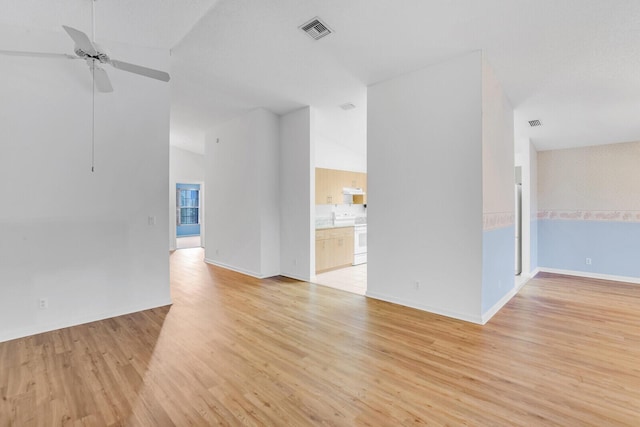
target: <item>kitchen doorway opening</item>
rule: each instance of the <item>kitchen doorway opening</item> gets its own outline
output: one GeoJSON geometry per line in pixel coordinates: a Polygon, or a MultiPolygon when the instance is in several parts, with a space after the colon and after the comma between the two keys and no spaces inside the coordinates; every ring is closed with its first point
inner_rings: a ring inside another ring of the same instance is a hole
{"type": "Polygon", "coordinates": [[[317,274],[315,280],[312,281],[314,283],[342,290],[360,295],[365,295],[367,288],[367,264],[366,263],[354,266],[349,266],[323,273],[317,274]]]}
{"type": "Polygon", "coordinates": [[[311,281],[317,284],[342,290],[361,295],[366,295],[367,285],[367,178],[366,172],[320,168],[316,168],[315,211],[315,274],[311,281]]]}
{"type": "Polygon", "coordinates": [[[201,185],[193,183],[176,183],[176,249],[182,249],[202,247],[202,232],[201,185]]]}

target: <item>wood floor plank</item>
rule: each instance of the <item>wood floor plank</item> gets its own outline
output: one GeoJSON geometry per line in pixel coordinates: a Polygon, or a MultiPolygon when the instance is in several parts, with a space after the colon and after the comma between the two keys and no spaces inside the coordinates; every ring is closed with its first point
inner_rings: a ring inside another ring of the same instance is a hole
{"type": "Polygon", "coordinates": [[[171,254],[171,287],[174,305],[0,343],[0,426],[154,426],[213,425],[295,426],[316,425],[338,426],[367,425],[634,426],[640,425],[640,285],[546,274],[534,278],[484,327],[324,287],[284,278],[256,279],[202,263],[202,249],[186,249],[171,254]]]}

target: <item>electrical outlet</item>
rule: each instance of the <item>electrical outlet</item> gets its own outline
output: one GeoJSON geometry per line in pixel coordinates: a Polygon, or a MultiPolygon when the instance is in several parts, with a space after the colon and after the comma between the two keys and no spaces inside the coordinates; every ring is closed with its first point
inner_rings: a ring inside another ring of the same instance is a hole
{"type": "Polygon", "coordinates": [[[293,265],[296,266],[297,266],[297,259],[293,259],[293,265]]]}
{"type": "Polygon", "coordinates": [[[420,288],[420,281],[416,281],[418,280],[414,281],[414,288],[415,290],[419,290],[420,288]]]}
{"type": "Polygon", "coordinates": [[[590,258],[586,258],[586,265],[592,265],[592,259],[590,258]]]}
{"type": "Polygon", "coordinates": [[[46,298],[40,298],[38,302],[40,310],[41,309],[47,309],[48,307],[48,299],[46,298]]]}
{"type": "Polygon", "coordinates": [[[156,217],[154,216],[148,216],[148,225],[150,226],[154,226],[156,223],[156,217]]]}
{"type": "Polygon", "coordinates": [[[219,251],[217,248],[215,251],[215,255],[218,256],[219,255],[219,251]]]}

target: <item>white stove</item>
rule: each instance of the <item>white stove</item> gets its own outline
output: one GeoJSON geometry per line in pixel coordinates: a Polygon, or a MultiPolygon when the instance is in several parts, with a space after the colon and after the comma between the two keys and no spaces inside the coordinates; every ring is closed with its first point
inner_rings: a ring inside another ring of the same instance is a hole
{"type": "Polygon", "coordinates": [[[367,263],[367,224],[356,224],[354,227],[354,258],[353,265],[357,265],[367,263]]]}
{"type": "Polygon", "coordinates": [[[343,226],[345,227],[350,226],[354,226],[356,221],[356,216],[352,214],[346,213],[340,214],[336,214],[334,211],[333,215],[333,219],[334,227],[339,227],[343,226]]]}

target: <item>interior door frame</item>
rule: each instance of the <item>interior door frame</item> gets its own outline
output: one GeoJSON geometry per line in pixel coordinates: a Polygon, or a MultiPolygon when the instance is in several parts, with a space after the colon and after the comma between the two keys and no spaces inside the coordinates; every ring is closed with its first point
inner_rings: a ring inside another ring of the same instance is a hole
{"type": "Polygon", "coordinates": [[[177,179],[173,184],[172,191],[176,198],[175,203],[173,203],[172,209],[175,213],[176,217],[176,221],[170,221],[172,240],[170,243],[170,250],[176,250],[177,244],[177,214],[178,216],[177,208],[178,204],[177,195],[177,184],[196,184],[200,186],[199,195],[199,200],[200,204],[199,211],[201,247],[205,248],[205,211],[206,207],[205,190],[205,185],[204,181],[185,180],[177,179]]]}

